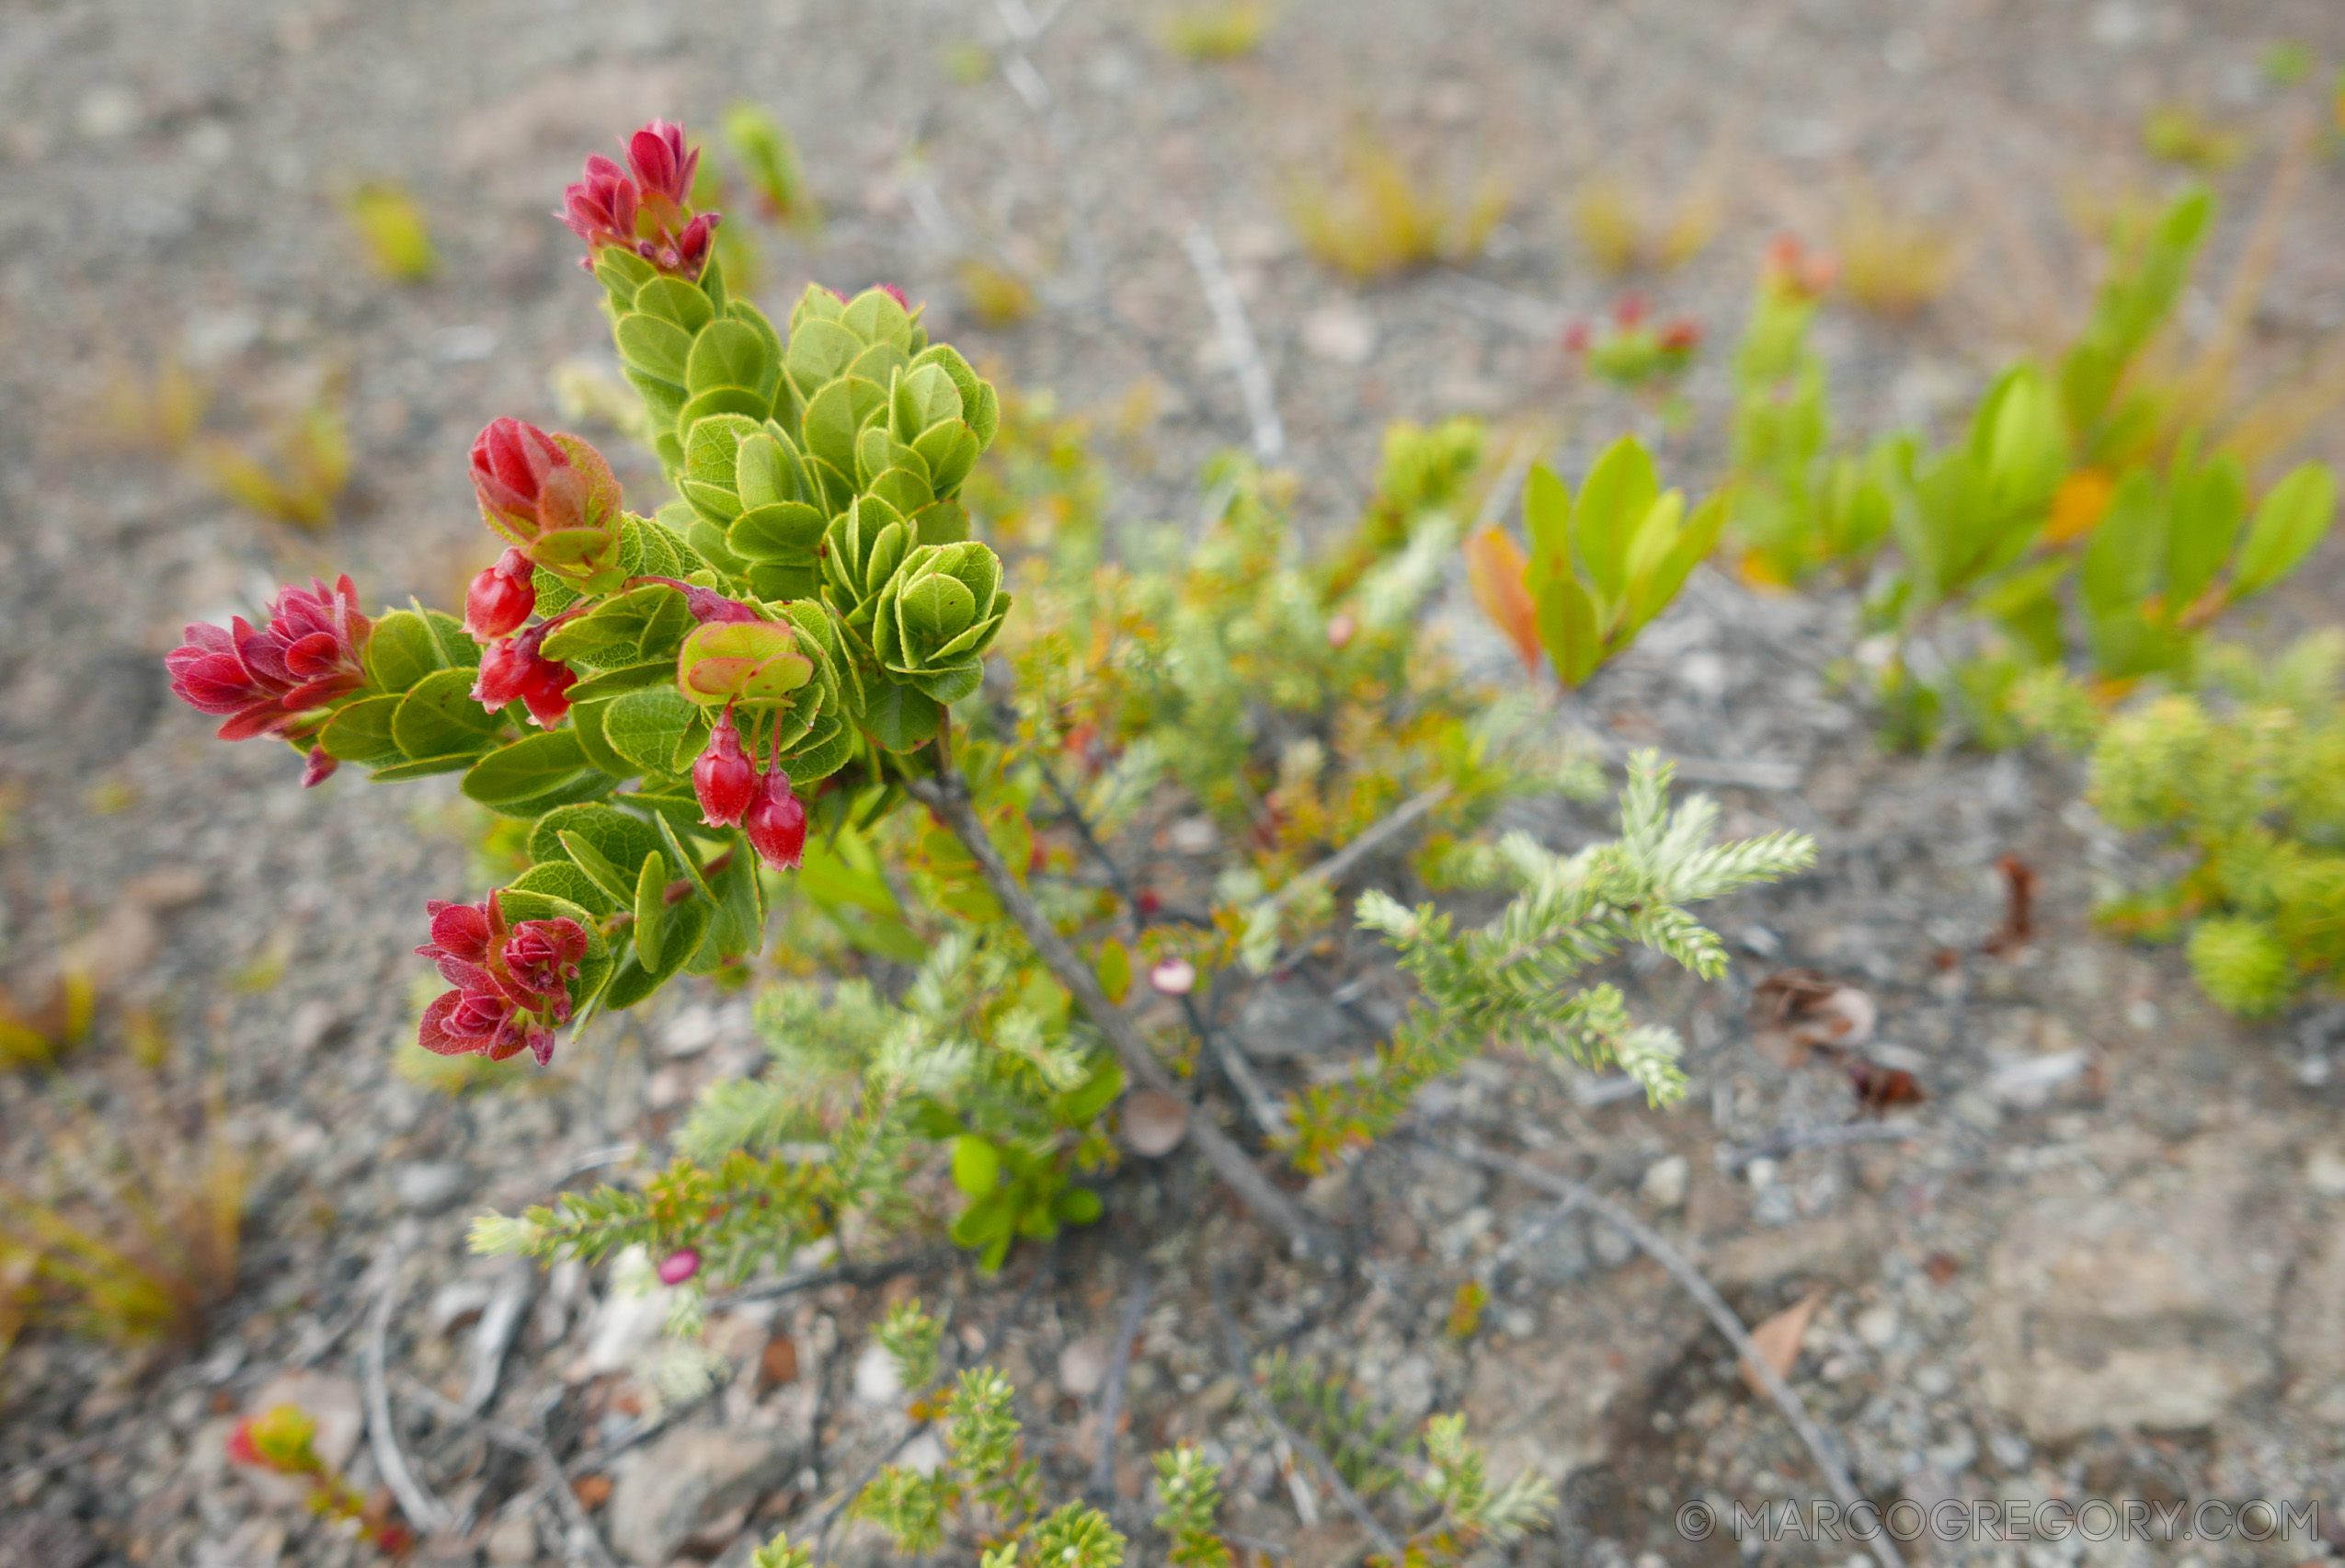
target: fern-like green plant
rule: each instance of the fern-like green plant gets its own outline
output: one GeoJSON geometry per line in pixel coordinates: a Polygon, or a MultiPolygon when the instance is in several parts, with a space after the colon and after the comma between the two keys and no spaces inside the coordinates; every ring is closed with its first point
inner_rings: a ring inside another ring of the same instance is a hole
{"type": "Polygon", "coordinates": [[[1667,802],[1671,766],[1650,752],[1630,759],[1619,837],[1561,857],[1521,833],[1510,834],[1482,855],[1481,870],[1517,887],[1516,898],[1490,923],[1461,934],[1429,905],[1412,910],[1378,891],[1365,894],[1355,908],[1359,923],[1382,934],[1419,985],[1422,999],[1363,1074],[1306,1091],[1291,1106],[1294,1150],[1305,1169],[1322,1169],[1344,1149],[1389,1131],[1422,1084],[1448,1072],[1493,1041],[1568,1056],[1588,1069],[1616,1066],[1637,1081],[1655,1104],[1682,1095],[1681,1041],[1665,1026],[1634,1024],[1617,986],[1573,984],[1583,971],[1632,944],[1664,955],[1706,980],[1720,978],[1728,961],[1722,943],[1682,907],[1802,871],[1814,861],[1814,842],[1804,835],[1779,831],[1751,840],[1712,842],[1718,807],[1699,795],[1672,811],[1667,802]]]}

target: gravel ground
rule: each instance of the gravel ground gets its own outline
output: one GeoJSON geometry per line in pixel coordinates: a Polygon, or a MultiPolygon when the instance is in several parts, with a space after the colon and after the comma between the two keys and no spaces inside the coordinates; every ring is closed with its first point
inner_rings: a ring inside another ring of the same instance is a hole
{"type": "MultiPolygon", "coordinates": [[[[1664,432],[1656,413],[1569,374],[1539,312],[1596,313],[1614,288],[1572,237],[1577,182],[1608,174],[1672,199],[1707,183],[1722,194],[1721,237],[1651,295],[1731,336],[1752,256],[1790,226],[1820,240],[1861,179],[1973,236],[1955,291],[1898,328],[1835,312],[1823,341],[1843,407],[1860,428],[1959,406],[2048,297],[2075,301],[2062,205],[2159,177],[2137,155],[2141,116],[2182,99],[2276,142],[2286,109],[2257,63],[2271,40],[2345,57],[2345,13],[2324,1],[1625,0],[1622,4],[1287,0],[1257,56],[1216,67],[1169,59],[1149,11],[1080,0],[1036,38],[1018,5],[166,4],[20,0],[0,12],[0,971],[20,988],[78,941],[118,970],[100,1048],[63,1075],[119,1124],[131,1104],[102,1068],[135,1015],[159,1019],[180,1051],[176,1082],[215,1082],[256,1166],[240,1290],[187,1354],[134,1364],[38,1336],[9,1356],[0,1408],[0,1565],[355,1562],[364,1552],[232,1471],[221,1449],[234,1416],[291,1392],[326,1419],[322,1441],[371,1490],[381,1478],[358,1433],[362,1312],[398,1288],[383,1343],[409,1453],[475,1525],[426,1543],[429,1560],[558,1562],[578,1550],[526,1461],[436,1417],[416,1384],[457,1397],[486,1324],[519,1311],[493,1412],[543,1432],[578,1478],[602,1536],[641,1567],[734,1562],[777,1524],[799,1525],[901,1435],[867,1325],[891,1291],[952,1302],[965,1352],[991,1339],[1024,1390],[1035,1448],[1070,1492],[1097,1453],[1102,1359],[1145,1280],[1127,1434],[1113,1449],[1119,1519],[1145,1522],[1144,1451],[1182,1436],[1230,1454],[1232,1529],[1307,1562],[1344,1562],[1360,1542],[1326,1497],[1284,1479],[1214,1333],[1213,1279],[1227,1274],[1245,1333],[1349,1376],[1378,1412],[1466,1409],[1504,1471],[1535,1464],[1563,1485],[1561,1519],[1515,1554],[1528,1562],[1727,1562],[1733,1543],[1683,1539],[1681,1503],[1751,1504],[1825,1494],[1691,1303],[1612,1228],[1401,1139],[1308,1199],[1377,1238],[1356,1276],[1332,1279],[1280,1257],[1190,1166],[1127,1172],[1110,1219],[992,1279],[944,1261],[883,1285],[739,1303],[715,1317],[706,1345],[727,1359],[718,1392],[659,1413],[654,1316],[596,1275],[469,1259],[463,1217],[479,1202],[509,1210],[622,1140],[654,1142],[698,1084],[753,1059],[744,1010],[690,990],[532,1092],[455,1101],[392,1074],[422,900],[475,886],[447,780],[390,795],[351,778],[309,794],[268,747],[225,747],[169,698],[158,658],[189,617],[224,619],[281,578],[333,566],[371,598],[450,601],[487,554],[463,479],[469,436],[491,416],[552,420],[555,363],[606,353],[595,293],[547,211],[584,152],[656,111],[699,125],[749,97],[793,125],[829,215],[818,240],[764,238],[768,299],[885,278],[932,302],[932,322],[1070,409],[1147,408],[1122,447],[1115,515],[1174,515],[1194,504],[1190,476],[1248,434],[1182,235],[1201,222],[1216,235],[1264,345],[1305,515],[1323,528],[1351,514],[1387,419],[1472,411],[1555,431],[1568,461],[1630,424],[1698,484],[1718,461],[1722,355],[1687,384],[1695,418],[1664,432]],[[214,426],[232,432],[325,385],[348,401],[355,475],[339,522],[307,538],[223,503],[189,465],[126,442],[101,410],[124,372],[174,356],[216,389],[214,426]],[[1476,170],[1510,182],[1515,204],[1470,280],[1437,273],[1355,289],[1301,255],[1283,193],[1361,122],[1462,186],[1476,170]],[[360,181],[396,179],[428,212],[444,265],[418,286],[382,282],[362,262],[337,204],[360,181]],[[1040,279],[1040,309],[1009,328],[973,324],[955,263],[972,253],[1040,279]],[[1444,1330],[1457,1287],[1493,1279],[1475,1334],[1444,1330]]],[[[1646,1010],[1680,1019],[1698,1044],[1687,1104],[1658,1114],[1516,1061],[1479,1063],[1426,1105],[1429,1127],[1471,1131],[1592,1185],[1658,1224],[1750,1322],[1813,1299],[1793,1380],[1882,1502],[2107,1497],[2320,1500],[2330,1536],[2035,1547],[2030,1563],[2300,1562],[2345,1551],[2345,1015],[2243,1031],[2200,1002],[2171,956],[2121,948],[2087,920],[2097,882],[2126,864],[2061,765],[1882,756],[1821,669],[1847,648],[1845,604],[1760,597],[1708,574],[1592,692],[1584,715],[1626,740],[1772,766],[1790,788],[1723,784],[1729,828],[1814,833],[1813,874],[1714,910],[1738,951],[1727,985],[1697,992],[1636,971],[1646,1010]],[[1908,1138],[1783,1148],[1847,1115],[1836,1074],[1773,1066],[1751,1047],[1756,982],[1810,967],[1865,990],[1878,1007],[1880,1060],[1914,1072],[1908,1138]],[[2000,856],[2042,875],[2033,940],[1998,957],[2000,856]]],[[[2345,163],[2317,166],[2290,216],[2259,336],[2275,360],[2345,321],[2345,163]]],[[[1353,1013],[1288,983],[1229,1002],[1256,1046],[1355,1052],[1405,998],[1362,946],[1342,967],[1369,982],[1353,1013]]],[[[56,1084],[0,1081],[0,1168],[19,1176],[46,1155],[56,1084]]],[[[2334,615],[2335,544],[2267,618],[2270,632],[2334,615]]],[[[1794,1539],[1744,1550],[1767,1561],[1842,1562],[1851,1549],[1794,1539]]],[[[2233,252],[2269,157],[2225,180],[2233,252]]],[[[1544,824],[1566,837],[1601,828],[1561,807],[1544,824]]],[[[1490,650],[1463,611],[1447,619],[1469,654],[1490,650]]]]}

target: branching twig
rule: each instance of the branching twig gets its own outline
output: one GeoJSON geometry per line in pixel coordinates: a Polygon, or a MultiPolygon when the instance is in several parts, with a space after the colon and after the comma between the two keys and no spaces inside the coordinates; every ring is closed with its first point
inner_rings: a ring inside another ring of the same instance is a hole
{"type": "Polygon", "coordinates": [[[473,1364],[462,1403],[463,1410],[475,1414],[487,1408],[496,1395],[505,1361],[533,1293],[535,1269],[527,1259],[509,1259],[504,1276],[498,1280],[475,1328],[473,1364]]]}
{"type": "MultiPolygon", "coordinates": [[[[1841,1507],[1853,1511],[1860,1499],[1832,1439],[1818,1425],[1799,1396],[1753,1345],[1746,1327],[1700,1272],[1681,1252],[1624,1208],[1589,1188],[1517,1158],[1494,1151],[1463,1137],[1453,1144],[1424,1138],[1425,1144],[1463,1162],[1505,1173],[1560,1198],[1573,1198],[1614,1227],[1664,1269],[1729,1341],[1744,1366],[1794,1428],[1841,1507]]],[[[1885,1568],[1904,1568],[1902,1559],[1884,1532],[1866,1543],[1885,1568]]]]}
{"type": "Polygon", "coordinates": [[[451,1522],[449,1513],[412,1472],[399,1443],[391,1408],[386,1380],[386,1344],[389,1326],[400,1292],[396,1251],[395,1247],[383,1266],[383,1280],[370,1314],[361,1366],[366,1421],[377,1466],[405,1516],[420,1535],[439,1532],[451,1522]]]}
{"type": "Polygon", "coordinates": [[[1280,887],[1255,906],[1256,910],[1278,909],[1311,885],[1336,885],[1367,856],[1377,852],[1447,798],[1452,790],[1447,783],[1438,783],[1417,794],[1322,860],[1280,887]]]}
{"type": "Polygon", "coordinates": [[[1230,1373],[1240,1380],[1253,1412],[1275,1436],[1311,1461],[1341,1505],[1368,1536],[1388,1563],[1398,1565],[1403,1559],[1403,1549],[1312,1439],[1286,1424],[1254,1378],[1241,1332],[1230,1305],[1227,1276],[1218,1270],[1213,1276],[1214,1304],[1224,1344],[1224,1359],[1230,1373]]]}
{"type": "Polygon", "coordinates": [[[1276,406],[1271,378],[1236,285],[1209,231],[1200,223],[1193,223],[1184,234],[1183,246],[1193,267],[1196,270],[1225,351],[1231,359],[1251,422],[1254,455],[1266,464],[1280,462],[1286,456],[1286,437],[1276,406]]]}
{"type": "Polygon", "coordinates": [[[552,1498],[574,1541],[583,1542],[598,1568],[619,1568],[585,1507],[578,1498],[567,1472],[545,1441],[528,1432],[480,1415],[412,1379],[402,1378],[404,1391],[446,1421],[477,1429],[487,1440],[530,1458],[540,1469],[540,1491],[552,1498]]]}
{"type": "Polygon", "coordinates": [[[1868,1141],[1898,1141],[1920,1137],[1922,1129],[1908,1123],[1856,1122],[1780,1131],[1762,1139],[1748,1148],[1721,1152],[1720,1168],[1731,1173],[1741,1171],[1754,1161],[1764,1158],[1777,1158],[1802,1149],[1839,1146],[1868,1141]]]}
{"type": "MultiPolygon", "coordinates": [[[[1058,932],[1008,867],[971,806],[965,779],[947,763],[936,779],[909,781],[908,789],[932,810],[969,852],[987,885],[1053,975],[1108,1038],[1127,1073],[1140,1085],[1177,1097],[1180,1090],[1172,1074],[1157,1059],[1127,1013],[1108,1001],[1092,969],[1058,932]]],[[[1224,1182],[1236,1191],[1256,1216],[1284,1232],[1298,1252],[1313,1256],[1333,1255],[1333,1245],[1298,1206],[1254,1166],[1246,1152],[1201,1113],[1190,1117],[1187,1138],[1224,1182]]]]}
{"type": "Polygon", "coordinates": [[[864,1288],[884,1283],[903,1274],[917,1273],[951,1262],[955,1254],[952,1249],[939,1248],[860,1264],[843,1264],[806,1272],[769,1282],[747,1286],[728,1294],[710,1298],[711,1310],[749,1302],[766,1301],[841,1282],[864,1288]]]}
{"type": "Polygon", "coordinates": [[[1152,1280],[1144,1269],[1138,1273],[1119,1319],[1098,1410],[1099,1425],[1092,1482],[1092,1493],[1104,1500],[1112,1497],[1114,1490],[1114,1456],[1126,1385],[1130,1368],[1132,1342],[1139,1332],[1142,1319],[1152,1288],[1152,1280]]]}

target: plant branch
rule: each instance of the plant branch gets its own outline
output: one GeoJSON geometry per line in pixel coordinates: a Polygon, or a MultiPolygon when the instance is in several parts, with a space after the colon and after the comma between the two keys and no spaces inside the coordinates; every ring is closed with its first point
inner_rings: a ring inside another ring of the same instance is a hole
{"type": "Polygon", "coordinates": [[[399,1506],[419,1534],[429,1535],[445,1528],[452,1520],[446,1509],[415,1476],[399,1444],[386,1385],[386,1345],[389,1325],[401,1291],[395,1246],[383,1267],[383,1281],[370,1313],[361,1363],[365,1418],[377,1466],[399,1506]]]}
{"type": "Polygon", "coordinates": [[[1139,1332],[1143,1314],[1151,1293],[1153,1281],[1144,1269],[1139,1272],[1121,1312],[1098,1411],[1098,1429],[1092,1484],[1092,1494],[1104,1500],[1112,1499],[1114,1489],[1114,1460],[1117,1425],[1122,1414],[1123,1400],[1130,1368],[1132,1342],[1139,1332]]]}
{"type": "MultiPolygon", "coordinates": [[[[1861,1499],[1840,1458],[1836,1444],[1821,1429],[1799,1396],[1754,1345],[1746,1327],[1694,1264],[1667,1241],[1618,1204],[1584,1186],[1516,1157],[1493,1151],[1465,1137],[1447,1144],[1418,1134],[1419,1141],[1464,1162],[1500,1172],[1559,1198],[1574,1200],[1618,1230],[1668,1273],[1734,1348],[1747,1371],[1764,1389],[1800,1437],[1841,1507],[1853,1510],[1861,1499]]],[[[1885,1568],[1905,1568],[1894,1545],[1883,1533],[1866,1544],[1885,1568]]]]}
{"type": "Polygon", "coordinates": [[[619,1568],[587,1510],[577,1496],[566,1471],[543,1439],[509,1425],[482,1416],[414,1379],[402,1377],[403,1390],[411,1397],[422,1402],[443,1420],[477,1429],[486,1440],[528,1457],[541,1469],[540,1490],[550,1497],[563,1517],[573,1543],[582,1543],[597,1568],[619,1568]]]}
{"type": "Polygon", "coordinates": [[[1254,456],[1264,464],[1275,464],[1286,458],[1286,436],[1276,406],[1271,377],[1233,279],[1208,229],[1201,223],[1193,223],[1184,234],[1183,246],[1200,280],[1226,354],[1232,362],[1251,423],[1254,456]]]}
{"type": "MultiPolygon", "coordinates": [[[[1054,976],[1105,1035],[1128,1076],[1142,1086],[1183,1099],[1173,1075],[1159,1061],[1127,1014],[1107,999],[1092,969],[1056,930],[1007,865],[972,807],[965,779],[945,761],[934,779],[910,781],[906,787],[938,817],[970,853],[989,889],[1054,976]]],[[[1189,1117],[1188,1138],[1218,1175],[1241,1197],[1257,1217],[1285,1233],[1298,1253],[1315,1257],[1333,1256],[1334,1246],[1291,1199],[1257,1169],[1243,1150],[1201,1113],[1189,1117]]]]}
{"type": "Polygon", "coordinates": [[[1230,1306],[1227,1275],[1217,1270],[1213,1277],[1214,1305],[1224,1345],[1224,1359],[1231,1375],[1239,1379],[1255,1414],[1280,1439],[1310,1460],[1343,1507],[1366,1532],[1388,1563],[1397,1568],[1405,1556],[1401,1543],[1377,1517],[1358,1494],[1344,1480],[1329,1457],[1313,1440],[1284,1422],[1254,1378],[1241,1331],[1230,1306]]]}

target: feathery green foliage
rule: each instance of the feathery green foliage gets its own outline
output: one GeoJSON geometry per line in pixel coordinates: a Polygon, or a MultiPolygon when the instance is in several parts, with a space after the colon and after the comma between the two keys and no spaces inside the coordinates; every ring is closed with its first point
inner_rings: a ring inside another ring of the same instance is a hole
{"type": "Polygon", "coordinates": [[[1168,1560],[1175,1568],[1230,1568],[1235,1558],[1229,1545],[1215,1531],[1221,1502],[1220,1465],[1209,1459],[1195,1443],[1185,1442],[1154,1456],[1160,1509],[1152,1523],[1170,1539],[1168,1560]]]}
{"type": "Polygon", "coordinates": [[[1479,930],[1453,935],[1452,921],[1426,905],[1412,910],[1378,891],[1364,894],[1355,910],[1361,925],[1380,932],[1420,986],[1423,999],[1361,1075],[1308,1090],[1292,1104],[1294,1149],[1305,1169],[1322,1169],[1344,1149],[1378,1136],[1396,1123],[1417,1089],[1493,1042],[1567,1055],[1587,1068],[1616,1066],[1640,1082],[1655,1104],[1682,1094],[1681,1042],[1668,1027],[1632,1023],[1621,992],[1609,983],[1573,988],[1580,972],[1634,943],[1664,955],[1706,980],[1724,973],[1723,944],[1680,906],[1802,871],[1815,857],[1813,840],[1789,831],[1713,844],[1717,807],[1698,795],[1672,812],[1666,802],[1671,766],[1644,752],[1632,759],[1621,805],[1621,835],[1564,858],[1516,832],[1502,840],[1490,855],[1490,868],[1515,883],[1519,893],[1499,915],[1479,930]]]}
{"type": "MultiPolygon", "coordinates": [[[[2345,634],[2331,631],[2308,636],[2268,665],[2227,647],[2213,651],[2207,693],[2163,695],[2099,723],[2092,745],[2090,800],[2111,825],[2186,859],[2180,875],[2105,906],[2100,918],[2113,928],[2153,940],[2184,940],[2194,975],[2211,1000],[2248,1018],[2274,1013],[2308,990],[2335,987],[2345,976],[2345,704],[2339,701],[2339,677],[2345,669],[2345,634]]],[[[2038,691],[2028,709],[2042,729],[2076,738],[2076,704],[2038,691]]]]}

